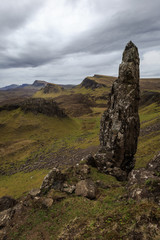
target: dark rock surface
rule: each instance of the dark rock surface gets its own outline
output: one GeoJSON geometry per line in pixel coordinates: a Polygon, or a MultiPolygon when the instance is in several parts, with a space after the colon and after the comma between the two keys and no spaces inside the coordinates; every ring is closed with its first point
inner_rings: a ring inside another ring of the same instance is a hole
{"type": "Polygon", "coordinates": [[[31,112],[35,114],[41,113],[50,116],[67,117],[67,116],[64,110],[60,108],[56,102],[52,99],[34,98],[29,98],[25,100],[20,100],[14,103],[11,103],[0,106],[0,111],[1,111],[5,110],[10,111],[20,108],[25,112],[31,112]]]}
{"type": "Polygon", "coordinates": [[[106,85],[102,84],[88,78],[85,78],[81,84],[81,87],[85,87],[87,89],[91,88],[93,90],[97,88],[106,87],[106,85]]]}
{"type": "Polygon", "coordinates": [[[17,103],[13,103],[7,104],[0,106],[0,112],[4,110],[11,111],[19,108],[21,103],[19,102],[17,103]]]}
{"type": "Polygon", "coordinates": [[[16,205],[17,201],[14,199],[8,196],[2,196],[4,197],[0,198],[0,212],[10,208],[16,205]]]}
{"type": "Polygon", "coordinates": [[[21,109],[25,112],[29,112],[29,111],[35,114],[41,113],[50,116],[66,117],[64,110],[60,109],[56,102],[55,101],[51,99],[46,99],[48,100],[41,98],[31,98],[29,99],[28,99],[21,104],[21,109]]]}
{"type": "Polygon", "coordinates": [[[66,175],[62,174],[60,170],[56,168],[55,168],[52,170],[46,175],[40,188],[40,194],[44,194],[46,193],[52,188],[56,190],[61,190],[63,186],[63,184],[65,180],[65,176],[66,175]]]}
{"type": "Polygon", "coordinates": [[[127,187],[129,198],[131,198],[137,200],[146,199],[151,200],[159,204],[160,206],[160,151],[148,164],[146,168],[142,168],[137,170],[132,170],[128,178],[128,183],[127,187]]]}
{"type": "MultiPolygon", "coordinates": [[[[100,128],[100,149],[95,158],[95,162],[98,168],[102,171],[108,173],[107,169],[116,167],[121,171],[128,173],[133,169],[135,162],[134,156],[136,152],[137,148],[137,144],[139,133],[140,127],[138,111],[139,101],[139,56],[137,47],[131,42],[129,42],[126,47],[123,54],[122,62],[119,68],[119,77],[113,84],[107,109],[102,116],[100,128]]],[[[120,175],[116,168],[116,171],[112,170],[112,175],[120,175]]]]}

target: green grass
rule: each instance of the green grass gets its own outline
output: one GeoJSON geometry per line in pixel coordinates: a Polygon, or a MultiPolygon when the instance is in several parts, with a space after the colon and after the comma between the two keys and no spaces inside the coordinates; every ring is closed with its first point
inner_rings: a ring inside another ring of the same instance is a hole
{"type": "MultiPolygon", "coordinates": [[[[43,155],[44,162],[48,155],[48,154],[55,153],[63,148],[64,149],[74,148],[76,149],[80,148],[84,149],[90,146],[96,146],[98,143],[99,121],[99,117],[95,117],[73,118],[67,118],[61,119],[54,117],[48,117],[42,114],[35,115],[31,113],[26,114],[18,109],[10,112],[6,111],[0,112],[0,122],[1,126],[0,143],[0,150],[1,154],[0,158],[1,170],[7,174],[9,174],[13,169],[18,168],[22,165],[29,159],[31,166],[36,161],[43,155]]],[[[0,195],[7,194],[12,194],[8,187],[4,190],[1,186],[0,191],[0,195]]],[[[11,176],[7,177],[8,181],[6,186],[10,184],[14,192],[14,187],[9,179],[11,176]]],[[[23,192],[18,188],[16,194],[20,196],[23,192]]],[[[32,183],[28,183],[28,187],[26,190],[32,188],[32,183]]],[[[23,176],[23,174],[19,174],[19,178],[23,176]]],[[[24,183],[24,189],[27,187],[24,183]]]]}
{"type": "Polygon", "coordinates": [[[20,172],[10,176],[4,176],[0,175],[0,197],[7,195],[11,196],[15,198],[18,198],[25,194],[26,194],[31,190],[35,188],[39,188],[41,185],[44,177],[48,172],[48,170],[39,170],[37,171],[30,172],[28,173],[20,172]]]}
{"type": "MultiPolygon", "coordinates": [[[[90,115],[83,116],[79,118],[71,118],[63,119],[48,117],[42,114],[34,115],[30,113],[25,114],[19,109],[10,112],[6,111],[0,112],[0,123],[3,127],[1,125],[0,145],[1,155],[0,159],[1,169],[6,172],[10,171],[13,164],[18,168],[29,159],[38,161],[40,156],[47,157],[52,152],[56,153],[58,151],[62,148],[68,149],[70,148],[79,149],[77,148],[85,149],[90,146],[99,146],[99,140],[100,114],[97,117],[93,115],[89,116],[90,115]]],[[[139,138],[138,148],[136,156],[136,168],[145,167],[147,164],[159,150],[160,132],[155,131],[139,138]]],[[[143,129],[159,122],[160,107],[156,104],[152,104],[140,109],[141,128],[143,129]]],[[[98,108],[94,108],[93,113],[101,112],[105,109],[98,108]]],[[[0,194],[3,195],[3,190],[0,190],[0,194]]],[[[7,194],[10,194],[9,190],[7,194]]],[[[6,195],[7,191],[5,191],[6,195]]]]}
{"type": "Polygon", "coordinates": [[[154,133],[146,136],[145,137],[141,137],[139,138],[139,142],[137,151],[136,156],[136,166],[134,167],[138,168],[142,167],[146,167],[147,163],[153,158],[155,154],[157,154],[159,150],[160,136],[160,131],[156,132],[156,136],[155,137],[154,133]]]}
{"type": "Polygon", "coordinates": [[[152,103],[154,104],[150,104],[150,105],[140,109],[140,120],[142,124],[151,120],[158,118],[160,118],[160,106],[156,103],[152,103]]]}
{"type": "Polygon", "coordinates": [[[91,174],[90,174],[92,179],[96,182],[98,180],[99,180],[105,184],[111,184],[120,183],[115,179],[116,178],[110,175],[108,175],[98,172],[96,168],[91,168],[91,174]]]}
{"type": "Polygon", "coordinates": [[[35,115],[31,113],[24,114],[20,109],[10,112],[4,111],[0,113],[0,124],[5,125],[1,129],[0,142],[1,152],[0,163],[2,167],[6,164],[20,162],[24,162],[30,155],[34,153],[38,153],[46,151],[51,147],[56,149],[62,147],[64,138],[71,136],[72,141],[74,136],[80,131],[81,127],[80,122],[76,120],[67,118],[62,119],[56,118],[48,117],[42,114],[35,115]],[[60,141],[62,145],[58,146],[58,144],[60,141]]]}
{"type": "MultiPolygon", "coordinates": [[[[133,231],[136,226],[137,222],[142,215],[148,217],[151,211],[155,219],[159,217],[160,213],[158,209],[157,205],[143,201],[144,202],[135,203],[134,201],[118,200],[118,197],[124,195],[124,188],[117,188],[106,192],[105,191],[103,200],[100,198],[95,201],[90,200],[85,198],[74,196],[69,196],[65,199],[60,202],[58,202],[51,207],[50,210],[40,209],[32,209],[28,214],[27,218],[24,223],[19,226],[15,231],[10,233],[11,239],[17,240],[24,239],[28,240],[32,238],[33,239],[40,239],[40,235],[44,236],[46,239],[50,239],[54,240],[61,236],[70,236],[69,240],[70,239],[94,239],[96,236],[96,239],[108,239],[112,240],[117,239],[129,239],[124,237],[126,237],[127,233],[133,231]]],[[[143,223],[147,228],[147,223],[143,223]]]]}
{"type": "Polygon", "coordinates": [[[160,131],[154,130],[154,126],[160,124],[160,106],[157,104],[155,103],[151,104],[151,105],[140,108],[140,113],[139,111],[141,124],[141,129],[145,131],[145,129],[149,127],[151,130],[147,132],[142,136],[139,137],[137,153],[136,154],[136,168],[145,167],[146,167],[146,164],[153,158],[155,154],[157,154],[159,150],[160,136],[160,131]],[[153,127],[153,131],[152,129],[153,127]]]}

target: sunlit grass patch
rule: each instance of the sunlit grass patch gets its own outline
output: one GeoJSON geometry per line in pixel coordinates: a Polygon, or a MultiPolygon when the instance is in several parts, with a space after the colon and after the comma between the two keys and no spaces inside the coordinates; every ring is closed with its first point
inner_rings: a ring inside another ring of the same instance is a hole
{"type": "Polygon", "coordinates": [[[7,195],[17,198],[29,192],[31,189],[40,187],[41,184],[44,177],[48,172],[48,170],[38,170],[36,171],[30,172],[28,173],[20,172],[10,176],[4,176],[0,175],[0,197],[7,195]]]}

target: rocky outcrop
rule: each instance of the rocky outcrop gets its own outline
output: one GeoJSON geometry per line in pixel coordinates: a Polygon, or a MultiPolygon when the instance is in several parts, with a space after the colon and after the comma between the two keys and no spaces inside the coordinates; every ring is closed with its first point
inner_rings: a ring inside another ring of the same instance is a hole
{"type": "Polygon", "coordinates": [[[134,156],[136,152],[140,126],[139,119],[138,111],[139,99],[139,56],[137,47],[131,42],[129,42],[126,47],[123,54],[122,62],[119,68],[119,75],[118,79],[114,82],[111,90],[108,108],[104,113],[101,120],[100,131],[100,149],[96,156],[94,160],[96,166],[102,171],[114,175],[125,175],[129,173],[133,169],[135,161],[134,156]]]}
{"type": "Polygon", "coordinates": [[[146,168],[142,168],[137,170],[132,170],[128,178],[128,183],[127,187],[128,193],[129,198],[136,200],[146,199],[151,200],[159,204],[160,206],[160,151],[148,164],[146,168]]]}
{"type": "Polygon", "coordinates": [[[61,171],[59,169],[55,168],[52,170],[46,175],[40,188],[40,195],[44,195],[45,194],[52,188],[56,190],[62,190],[62,187],[65,180],[65,175],[61,173],[61,171]]]}
{"type": "Polygon", "coordinates": [[[13,103],[7,104],[0,106],[0,112],[5,110],[10,111],[17,109],[20,107],[20,102],[16,103],[13,103]]]}
{"type": "Polygon", "coordinates": [[[67,117],[67,115],[63,109],[59,107],[57,103],[52,99],[34,98],[27,98],[29,99],[17,101],[18,102],[14,103],[6,104],[2,106],[0,106],[0,112],[4,110],[11,111],[20,108],[25,112],[31,112],[34,114],[42,113],[48,116],[53,116],[62,117],[67,117]]]}
{"type": "Polygon", "coordinates": [[[35,80],[33,84],[32,85],[32,86],[37,87],[44,87],[46,84],[47,86],[47,82],[42,80],[35,80]]]}
{"type": "Polygon", "coordinates": [[[35,98],[31,98],[26,100],[20,105],[21,109],[25,112],[31,112],[35,114],[41,113],[46,115],[51,116],[66,117],[66,115],[63,109],[59,108],[59,107],[55,101],[51,99],[35,98]]]}
{"type": "Polygon", "coordinates": [[[81,84],[81,87],[85,87],[86,89],[90,89],[89,88],[93,90],[98,89],[96,88],[106,87],[106,85],[102,84],[88,78],[85,78],[81,84]]]}

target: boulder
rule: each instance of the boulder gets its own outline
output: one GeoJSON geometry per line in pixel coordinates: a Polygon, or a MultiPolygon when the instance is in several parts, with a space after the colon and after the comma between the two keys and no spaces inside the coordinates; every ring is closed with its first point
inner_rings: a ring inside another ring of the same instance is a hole
{"type": "Polygon", "coordinates": [[[77,183],[75,193],[76,195],[86,197],[90,199],[95,199],[96,197],[96,187],[94,183],[91,179],[85,179],[87,180],[82,180],[77,183]]]}
{"type": "Polygon", "coordinates": [[[52,198],[44,197],[35,197],[33,201],[33,206],[35,207],[42,208],[46,209],[44,208],[50,208],[52,206],[53,202],[54,202],[52,198]]]}
{"type": "Polygon", "coordinates": [[[13,207],[16,205],[17,201],[14,199],[8,196],[2,196],[4,197],[0,198],[0,212],[13,207]]]}
{"type": "Polygon", "coordinates": [[[61,171],[59,169],[55,168],[49,172],[45,177],[40,188],[40,195],[46,194],[51,188],[55,189],[56,190],[62,190],[64,181],[65,181],[65,175],[61,173],[61,171]]]}

